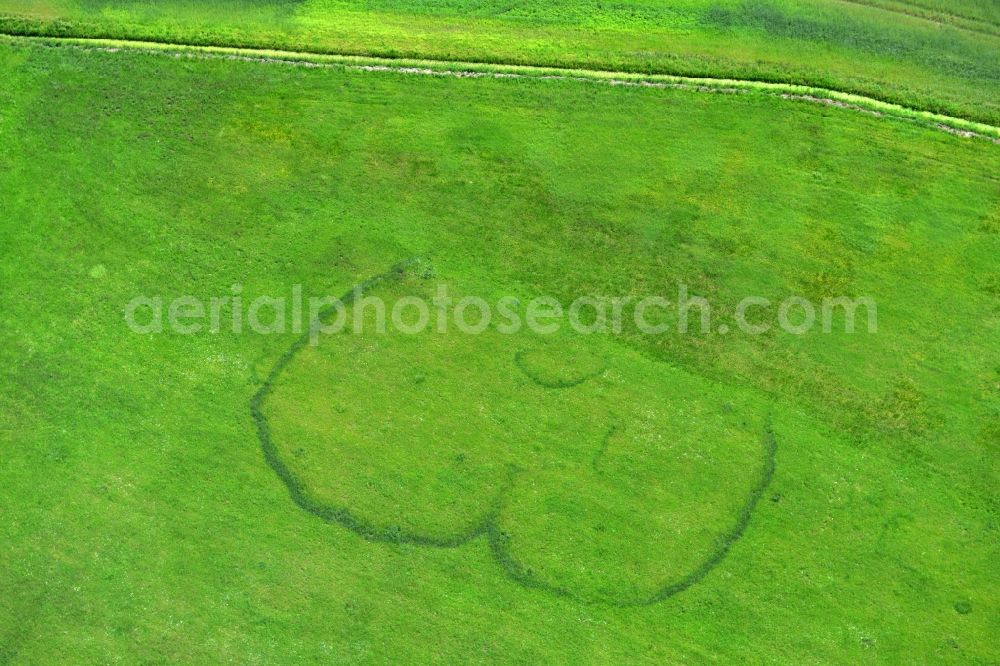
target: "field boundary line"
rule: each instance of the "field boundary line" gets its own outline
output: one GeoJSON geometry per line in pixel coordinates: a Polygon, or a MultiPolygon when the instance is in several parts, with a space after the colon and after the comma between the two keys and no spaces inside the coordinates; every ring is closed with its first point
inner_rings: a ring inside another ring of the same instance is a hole
{"type": "Polygon", "coordinates": [[[10,43],[40,44],[51,47],[70,47],[114,53],[123,50],[176,57],[224,59],[252,62],[284,64],[303,67],[324,67],[363,71],[463,78],[499,78],[581,81],[632,87],[668,88],[713,93],[757,93],[794,101],[802,101],[832,106],[880,117],[909,121],[965,138],[981,138],[1000,145],[1000,127],[959,117],[922,110],[854,93],[807,85],[731,78],[696,77],[667,74],[646,74],[633,72],[444,60],[377,57],[238,47],[191,45],[149,41],[96,38],[27,36],[0,33],[10,43]]]}

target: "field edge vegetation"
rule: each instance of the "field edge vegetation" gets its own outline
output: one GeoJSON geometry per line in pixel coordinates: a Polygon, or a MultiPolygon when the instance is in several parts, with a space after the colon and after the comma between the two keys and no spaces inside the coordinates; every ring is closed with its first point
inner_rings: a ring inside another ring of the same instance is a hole
{"type": "Polygon", "coordinates": [[[46,11],[23,6],[13,0],[0,0],[0,33],[23,36],[119,39],[169,44],[281,50],[395,59],[452,61],[698,77],[725,78],[830,89],[987,124],[1000,124],[1000,107],[993,92],[1000,77],[996,34],[967,31],[953,23],[893,12],[873,4],[809,2],[797,9],[764,0],[735,5],[694,2],[678,14],[645,14],[637,4],[594,8],[591,18],[539,16],[513,16],[488,8],[466,15],[459,11],[464,3],[423,7],[390,2],[364,11],[355,5],[286,3],[281,10],[235,5],[227,14],[225,2],[211,16],[177,1],[154,8],[140,3],[105,12],[101,3],[61,3],[46,11]]]}
{"type": "Polygon", "coordinates": [[[523,65],[425,59],[395,58],[209,45],[167,43],[151,41],[74,37],[35,37],[0,33],[0,40],[10,43],[27,42],[53,47],[65,47],[110,51],[125,49],[148,54],[181,57],[224,58],[305,66],[328,66],[373,71],[391,71],[418,75],[472,77],[558,78],[613,85],[672,88],[711,93],[751,93],[780,97],[786,100],[825,104],[846,110],[915,123],[966,138],[986,139],[1000,145],[1000,126],[914,108],[866,96],[823,87],[742,79],[701,77],[523,65]]]}

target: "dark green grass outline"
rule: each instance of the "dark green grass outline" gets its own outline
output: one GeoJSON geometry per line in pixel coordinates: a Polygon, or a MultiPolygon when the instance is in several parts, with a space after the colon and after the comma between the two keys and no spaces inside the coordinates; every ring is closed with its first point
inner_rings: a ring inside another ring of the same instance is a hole
{"type": "Polygon", "coordinates": [[[619,607],[649,606],[658,603],[687,589],[700,581],[725,558],[732,546],[746,531],[755,508],[775,473],[777,445],[770,418],[766,422],[763,440],[764,450],[764,463],[761,475],[740,512],[733,528],[719,539],[716,547],[702,563],[679,580],[665,585],[648,597],[618,599],[583,597],[569,588],[549,583],[536,577],[532,571],[514,558],[509,549],[510,537],[498,527],[498,519],[504,500],[519,470],[514,464],[508,468],[508,476],[490,511],[471,528],[452,537],[439,537],[409,532],[396,527],[380,528],[352,513],[345,507],[333,507],[322,504],[310,498],[303,485],[282,459],[271,437],[268,421],[262,410],[264,400],[270,395],[275,381],[293,359],[309,342],[316,329],[337,307],[349,305],[357,295],[385,281],[404,277],[407,268],[417,262],[417,257],[395,264],[388,272],[370,278],[351,288],[336,304],[323,309],[305,332],[277,360],[260,387],[250,400],[250,409],[265,460],[286,487],[293,502],[304,511],[328,523],[337,524],[372,542],[451,548],[462,546],[483,535],[487,538],[492,554],[507,576],[523,587],[588,604],[603,604],[619,607]]]}
{"type": "Polygon", "coordinates": [[[268,422],[262,410],[263,402],[271,392],[275,381],[295,356],[307,345],[321,323],[340,306],[346,306],[353,302],[357,295],[389,279],[402,277],[408,267],[418,260],[413,258],[395,265],[387,272],[370,278],[353,287],[339,299],[339,303],[324,308],[310,325],[308,331],[301,335],[276,362],[250,401],[250,409],[266,461],[287,488],[293,502],[305,511],[329,523],[337,523],[370,541],[387,543],[419,545],[441,547],[455,547],[463,545],[486,531],[488,518],[469,530],[450,538],[437,537],[406,532],[397,528],[380,528],[354,515],[345,507],[329,507],[310,498],[301,482],[283,461],[271,437],[268,422]]]}
{"type": "Polygon", "coordinates": [[[776,466],[777,443],[769,417],[764,430],[763,442],[764,448],[764,463],[761,475],[740,512],[733,528],[719,539],[715,550],[692,571],[676,581],[665,585],[647,597],[636,597],[626,600],[583,598],[567,587],[551,584],[536,577],[512,556],[507,547],[510,540],[509,536],[498,530],[494,522],[489,525],[489,539],[493,554],[507,574],[524,587],[544,591],[563,598],[568,598],[587,603],[602,603],[620,608],[654,605],[684,591],[700,581],[725,558],[732,546],[742,537],[749,525],[754,509],[773,478],[776,466]]]}
{"type": "Polygon", "coordinates": [[[601,461],[609,445],[611,438],[615,435],[619,428],[617,424],[612,424],[602,438],[601,442],[598,449],[592,459],[591,465],[594,470],[598,470],[601,461]]]}
{"type": "Polygon", "coordinates": [[[548,389],[562,389],[576,387],[586,382],[603,374],[607,369],[606,364],[602,365],[598,370],[584,374],[572,379],[566,380],[558,380],[550,381],[543,378],[525,363],[524,357],[530,350],[519,350],[514,357],[515,364],[527,377],[540,387],[548,389]]]}

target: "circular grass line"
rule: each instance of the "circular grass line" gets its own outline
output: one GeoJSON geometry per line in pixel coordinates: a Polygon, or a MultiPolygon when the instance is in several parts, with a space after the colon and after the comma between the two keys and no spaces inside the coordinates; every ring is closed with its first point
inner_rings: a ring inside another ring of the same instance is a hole
{"type": "Polygon", "coordinates": [[[540,580],[509,552],[510,537],[497,528],[495,522],[489,524],[487,534],[494,556],[508,575],[525,588],[543,591],[556,596],[590,604],[604,604],[621,608],[651,606],[680,593],[701,581],[708,573],[722,562],[735,542],[742,537],[749,525],[754,509],[773,478],[776,462],[777,443],[769,416],[763,434],[764,462],[760,476],[742,508],[732,529],[720,539],[716,548],[695,568],[678,580],[664,585],[647,597],[640,597],[624,600],[584,598],[569,588],[540,580]]]}
{"type": "MultiPolygon", "coordinates": [[[[650,596],[625,600],[585,598],[568,588],[542,581],[513,557],[508,547],[511,538],[498,527],[499,516],[519,469],[514,465],[509,465],[507,477],[490,510],[471,528],[448,538],[405,531],[398,527],[379,527],[357,516],[345,507],[332,507],[313,500],[301,482],[284,462],[271,436],[268,421],[262,410],[264,400],[270,395],[276,380],[296,355],[306,346],[321,324],[336,310],[351,303],[366,290],[383,282],[404,277],[408,268],[420,260],[414,257],[394,265],[389,271],[370,278],[351,288],[338,302],[322,310],[306,332],[297,339],[277,360],[260,387],[250,400],[250,410],[266,462],[286,487],[293,502],[304,511],[328,523],[339,525],[372,542],[451,548],[460,547],[483,535],[487,538],[491,552],[503,571],[514,581],[523,587],[588,604],[601,603],[622,608],[653,605],[684,591],[701,580],[724,559],[732,546],[746,531],[756,505],[774,476],[777,446],[769,416],[763,432],[764,462],[761,475],[742,508],[732,529],[721,538],[715,550],[692,571],[677,581],[664,585],[650,596]]],[[[604,442],[616,431],[613,426],[604,442]]]]}
{"type": "Polygon", "coordinates": [[[548,380],[538,374],[529,364],[525,362],[525,356],[532,350],[520,350],[515,353],[514,360],[517,367],[530,379],[540,387],[548,389],[564,389],[578,386],[590,380],[599,376],[605,372],[607,368],[605,365],[595,371],[581,375],[575,378],[566,380],[548,380]]]}
{"type": "Polygon", "coordinates": [[[332,507],[318,502],[311,498],[301,482],[283,460],[271,436],[268,421],[262,410],[264,400],[270,395],[275,381],[293,359],[308,343],[317,330],[337,308],[348,305],[354,301],[357,295],[385,281],[402,277],[409,266],[417,262],[418,258],[412,258],[394,265],[388,272],[370,278],[358,284],[340,298],[338,303],[330,305],[319,312],[315,321],[310,323],[309,330],[300,336],[275,363],[259,389],[250,400],[250,411],[255,424],[265,460],[286,487],[293,502],[303,510],[329,523],[337,523],[369,541],[387,543],[443,547],[457,547],[465,544],[487,531],[488,516],[468,530],[451,537],[440,537],[408,532],[397,527],[381,528],[357,516],[345,507],[332,507]]]}

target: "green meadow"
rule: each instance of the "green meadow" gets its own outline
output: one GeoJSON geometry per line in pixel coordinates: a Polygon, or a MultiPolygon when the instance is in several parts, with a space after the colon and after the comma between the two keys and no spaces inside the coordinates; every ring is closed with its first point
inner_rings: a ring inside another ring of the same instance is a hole
{"type": "MultiPolygon", "coordinates": [[[[886,663],[995,664],[1000,620],[1000,146],[902,119],[768,94],[618,85],[563,77],[466,77],[113,49],[8,36],[0,38],[0,607],[0,664],[183,663],[886,663]],[[414,309],[383,333],[368,297],[387,304],[433,300],[440,290],[507,304],[521,319],[533,298],[565,313],[580,296],[623,298],[621,327],[598,332],[507,330],[497,316],[475,333],[416,328],[414,309]],[[845,312],[794,333],[777,324],[778,305],[793,295],[817,304],[834,297],[865,297],[877,304],[877,327],[862,307],[852,332],[845,312]],[[293,298],[331,296],[312,324],[251,331],[244,310],[261,297],[293,298]],[[153,325],[179,296],[216,304],[217,324],[196,316],[199,330],[153,325]],[[709,327],[682,328],[679,288],[710,303],[709,327]],[[651,334],[636,320],[637,301],[662,296],[651,334]],[[744,298],[760,298],[750,318],[768,329],[750,334],[735,325],[744,298]],[[126,323],[137,296],[163,303],[142,309],[142,332],[126,323]],[[364,324],[360,332],[332,326],[337,316],[364,324]]],[[[997,5],[989,2],[705,2],[560,3],[429,2],[1,2],[0,28],[8,32],[134,39],[801,81],[995,124],[1000,115],[997,5]]]]}

